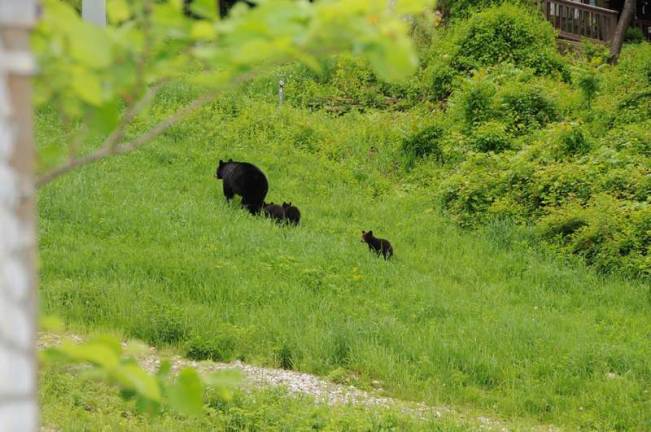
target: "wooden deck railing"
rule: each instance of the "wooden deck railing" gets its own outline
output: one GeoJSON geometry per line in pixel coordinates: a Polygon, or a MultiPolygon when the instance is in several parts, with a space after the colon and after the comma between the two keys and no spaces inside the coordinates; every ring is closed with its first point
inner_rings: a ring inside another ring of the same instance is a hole
{"type": "Polygon", "coordinates": [[[578,41],[582,38],[587,38],[606,42],[610,41],[616,26],[619,12],[570,0],[540,0],[539,3],[545,17],[553,26],[559,30],[561,38],[578,41]]]}

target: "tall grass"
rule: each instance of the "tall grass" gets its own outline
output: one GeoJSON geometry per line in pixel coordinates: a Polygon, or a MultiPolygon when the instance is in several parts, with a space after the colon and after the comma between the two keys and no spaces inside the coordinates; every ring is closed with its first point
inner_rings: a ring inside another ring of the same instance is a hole
{"type": "MultiPolygon", "coordinates": [[[[651,420],[651,343],[651,299],[648,286],[633,280],[600,277],[578,264],[568,265],[543,254],[524,237],[511,233],[509,226],[496,226],[470,234],[453,226],[435,210],[431,184],[402,174],[399,161],[400,138],[424,118],[420,111],[351,113],[339,117],[245,99],[231,99],[209,106],[141,151],[107,160],[58,180],[40,193],[41,305],[45,312],[59,314],[77,328],[118,330],[158,346],[176,346],[192,357],[219,360],[239,359],[256,364],[290,367],[323,375],[344,368],[362,388],[378,379],[387,393],[400,398],[461,405],[502,416],[526,418],[573,428],[609,430],[644,430],[651,420]],[[298,228],[281,227],[226,203],[213,174],[218,159],[230,157],[255,163],[267,174],[271,186],[267,201],[292,200],[304,215],[298,228]],[[370,230],[391,241],[397,254],[388,263],[371,255],[360,241],[361,230],[370,230]]],[[[194,89],[179,83],[167,88],[138,130],[180,104],[194,89]]],[[[39,142],[43,147],[62,140],[51,114],[44,111],[37,117],[39,142]]]]}

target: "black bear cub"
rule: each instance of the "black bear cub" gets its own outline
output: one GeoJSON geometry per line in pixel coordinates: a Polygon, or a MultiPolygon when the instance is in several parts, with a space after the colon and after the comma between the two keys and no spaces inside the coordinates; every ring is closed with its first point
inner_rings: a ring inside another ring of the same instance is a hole
{"type": "Polygon", "coordinates": [[[362,231],[362,242],[368,243],[369,250],[373,251],[377,254],[383,256],[385,260],[389,259],[393,254],[393,248],[388,240],[374,237],[372,230],[367,232],[362,231]]]}
{"type": "Polygon", "coordinates": [[[283,202],[282,207],[284,209],[285,217],[289,222],[295,225],[299,225],[301,215],[299,209],[295,206],[293,206],[291,202],[289,203],[283,202]]]}
{"type": "Polygon", "coordinates": [[[227,201],[231,200],[236,193],[242,197],[242,205],[252,214],[257,214],[261,209],[268,190],[268,181],[264,174],[259,168],[252,164],[245,162],[236,162],[231,159],[226,162],[220,160],[216,171],[215,178],[223,180],[223,191],[227,201]]]}
{"type": "Polygon", "coordinates": [[[262,208],[264,215],[272,219],[274,219],[278,222],[283,222],[285,219],[285,211],[283,206],[272,203],[264,203],[262,208]]]}

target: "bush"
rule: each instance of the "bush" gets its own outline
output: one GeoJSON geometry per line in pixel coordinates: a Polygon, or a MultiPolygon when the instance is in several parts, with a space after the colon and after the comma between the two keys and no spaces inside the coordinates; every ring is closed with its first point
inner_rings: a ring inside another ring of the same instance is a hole
{"type": "Polygon", "coordinates": [[[569,70],[555,49],[555,34],[551,25],[547,22],[534,9],[506,4],[502,4],[474,15],[466,22],[460,24],[455,34],[457,50],[452,59],[452,65],[462,72],[502,63],[510,63],[531,68],[539,75],[561,76],[564,80],[569,80],[569,70]]]}
{"type": "Polygon", "coordinates": [[[408,169],[412,168],[417,160],[427,157],[431,157],[440,162],[444,162],[443,155],[439,142],[444,133],[443,128],[437,125],[433,125],[425,128],[414,134],[403,139],[401,146],[401,151],[405,164],[408,169]]]}
{"type": "Polygon", "coordinates": [[[496,91],[495,85],[489,80],[481,77],[468,82],[462,91],[459,102],[462,110],[465,123],[467,127],[471,128],[494,117],[495,115],[495,108],[493,105],[493,101],[496,91]]]}
{"type": "Polygon", "coordinates": [[[530,132],[535,129],[540,129],[550,122],[558,120],[560,116],[556,103],[544,94],[542,89],[525,85],[517,85],[514,87],[507,87],[500,92],[499,99],[499,103],[502,117],[508,123],[508,127],[510,131],[516,134],[522,134],[530,132]]]}
{"type": "Polygon", "coordinates": [[[481,125],[473,131],[473,134],[471,140],[471,146],[476,150],[482,152],[500,152],[512,148],[512,143],[510,138],[506,131],[506,127],[502,123],[496,122],[489,122],[481,125]]]}
{"type": "Polygon", "coordinates": [[[240,333],[236,327],[226,323],[221,326],[220,331],[210,335],[204,335],[199,332],[186,344],[186,357],[195,360],[230,361],[234,358],[238,339],[240,337],[240,333]]]}
{"type": "Polygon", "coordinates": [[[439,61],[429,65],[425,70],[423,80],[424,78],[426,85],[429,84],[427,88],[428,95],[431,100],[438,101],[446,99],[450,96],[454,88],[454,83],[458,76],[458,72],[448,64],[439,61]]]}
{"type": "Polygon", "coordinates": [[[622,272],[633,274],[650,274],[651,264],[648,254],[648,250],[651,243],[651,206],[645,203],[640,205],[625,201],[618,200],[607,194],[598,194],[585,206],[573,203],[555,210],[541,220],[539,229],[544,237],[551,241],[561,250],[580,256],[590,265],[605,273],[622,272]]]}
{"type": "MultiPolygon", "coordinates": [[[[504,0],[441,0],[436,5],[443,11],[444,15],[454,20],[462,18],[466,18],[486,8],[504,3],[504,0]]],[[[513,0],[509,3],[519,4],[518,3],[526,4],[526,1],[520,1],[513,0]]]]}
{"type": "Polygon", "coordinates": [[[624,41],[628,43],[640,43],[644,41],[644,35],[642,31],[639,27],[629,26],[626,30],[624,37],[624,41]]]}
{"type": "Polygon", "coordinates": [[[588,108],[592,106],[592,102],[597,93],[599,89],[599,80],[596,74],[592,72],[586,72],[581,75],[578,81],[578,85],[581,90],[585,104],[588,108]]]}

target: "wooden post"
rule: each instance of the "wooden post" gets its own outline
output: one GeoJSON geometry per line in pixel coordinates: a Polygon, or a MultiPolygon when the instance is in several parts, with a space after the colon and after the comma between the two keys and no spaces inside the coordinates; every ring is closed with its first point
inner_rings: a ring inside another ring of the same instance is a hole
{"type": "Polygon", "coordinates": [[[100,26],[106,26],[106,7],[105,0],[82,0],[82,17],[84,20],[100,26]]]}
{"type": "Polygon", "coordinates": [[[36,337],[36,218],[33,169],[35,152],[32,135],[32,107],[30,75],[34,68],[29,49],[29,32],[34,23],[36,15],[36,0],[0,0],[0,431],[37,432],[39,428],[37,382],[37,366],[35,353],[36,337]]]}

